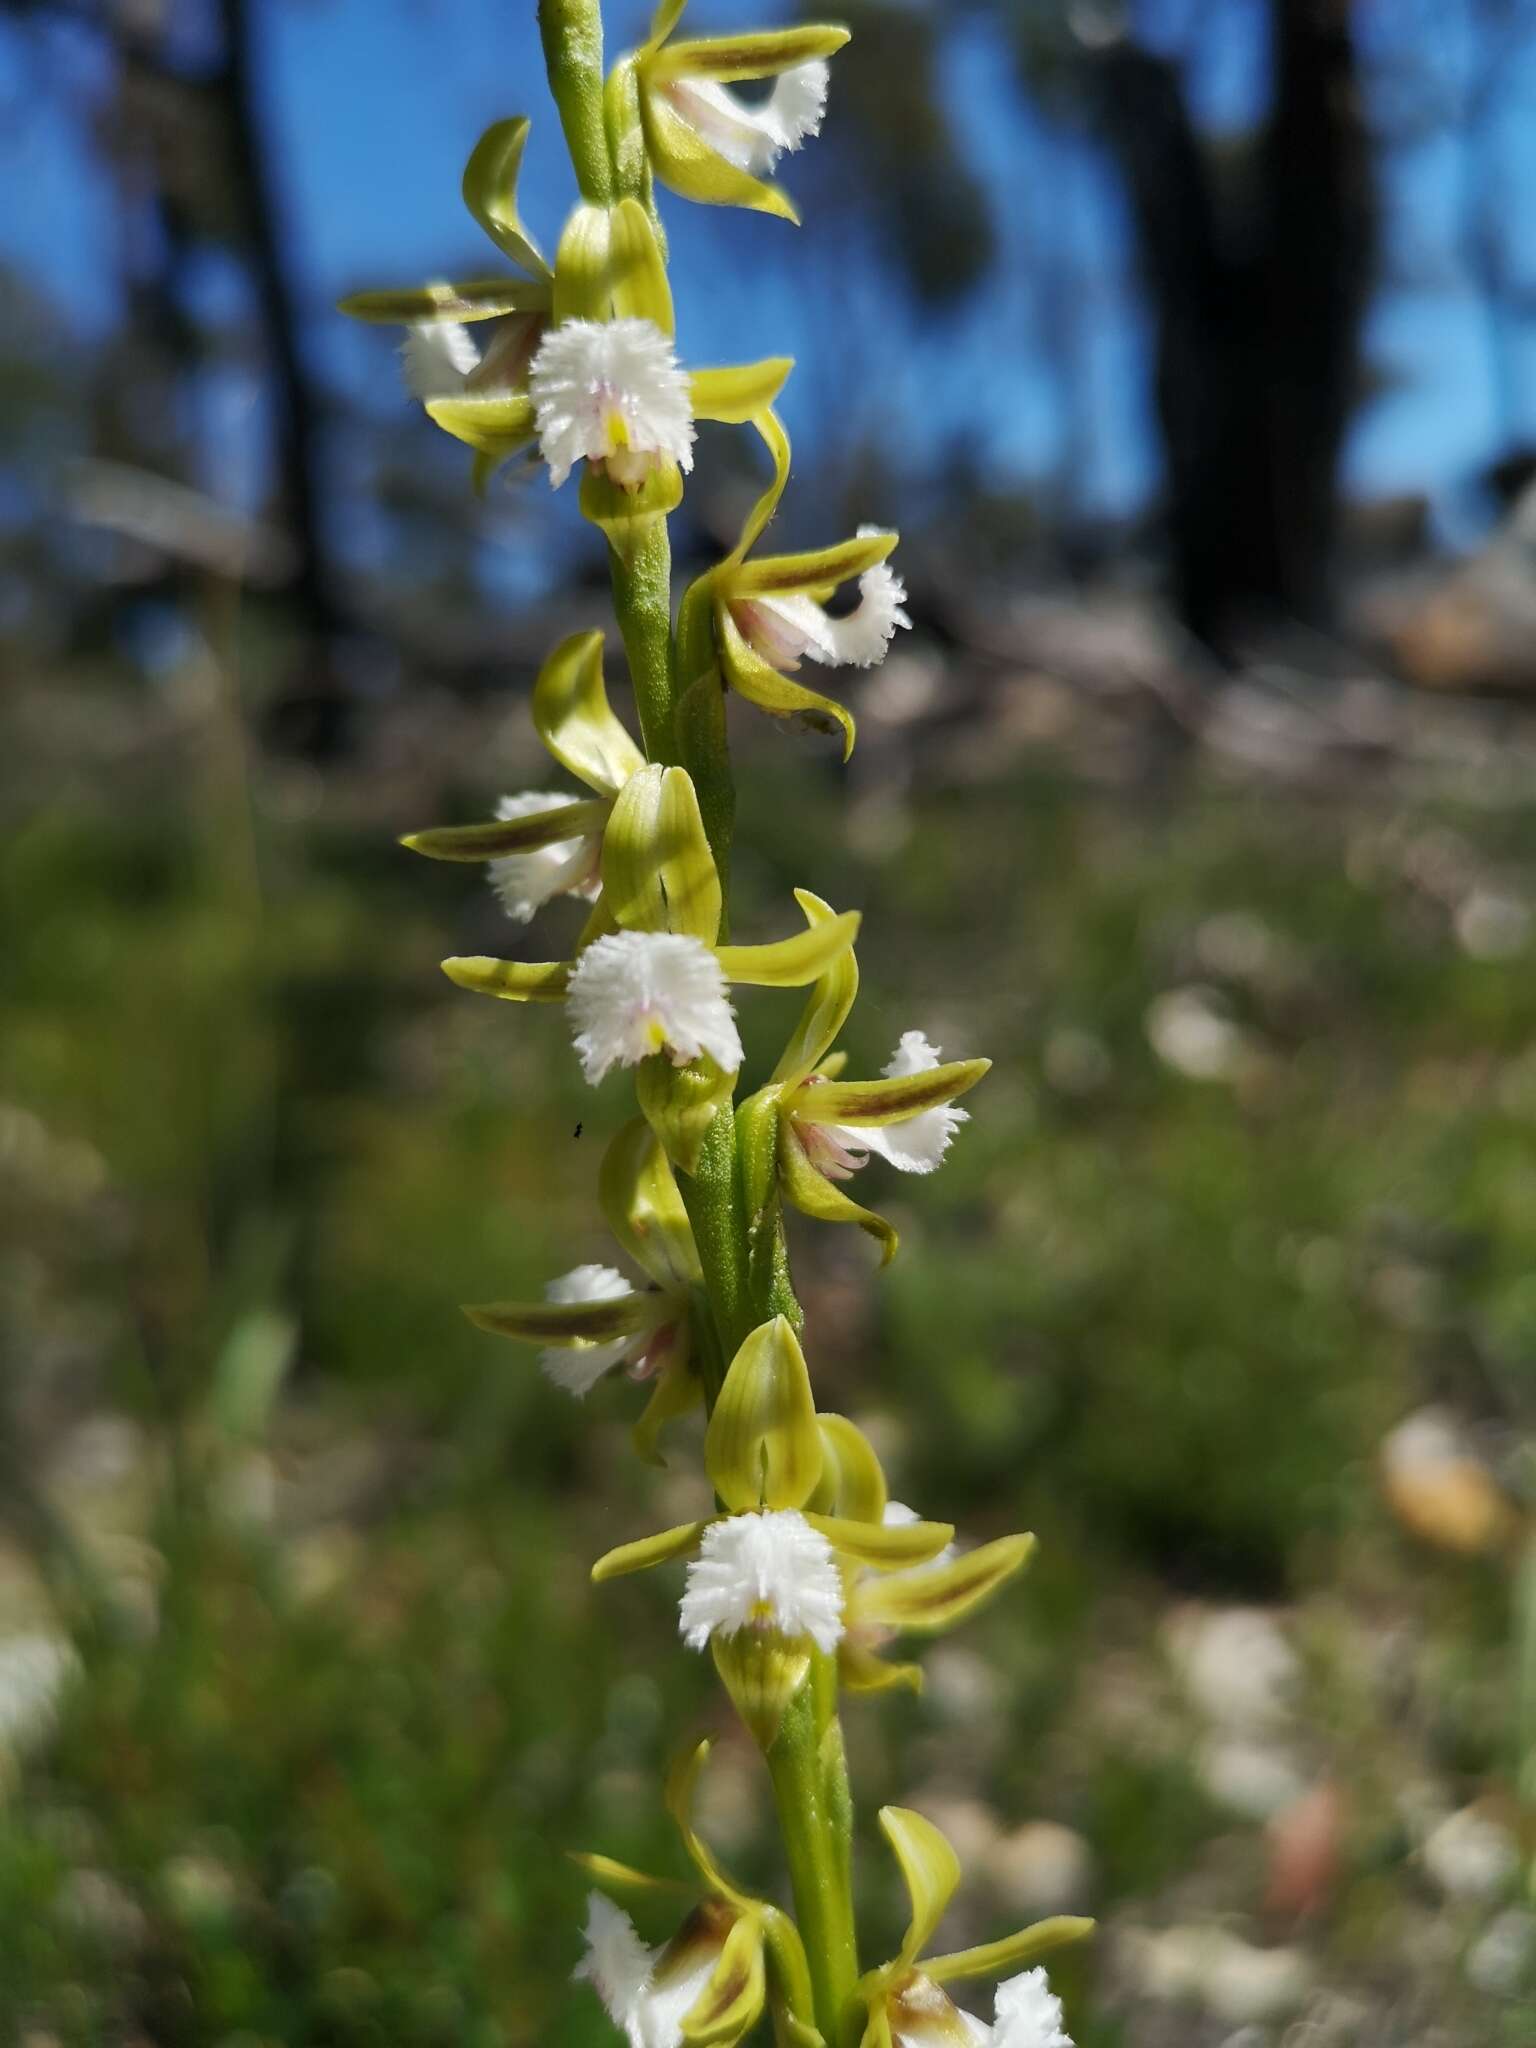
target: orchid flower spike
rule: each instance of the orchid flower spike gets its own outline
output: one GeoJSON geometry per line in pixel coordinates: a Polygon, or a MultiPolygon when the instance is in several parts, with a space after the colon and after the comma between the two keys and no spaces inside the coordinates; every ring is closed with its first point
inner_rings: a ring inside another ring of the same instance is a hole
{"type": "Polygon", "coordinates": [[[753,420],[774,461],[774,479],[750,513],[733,552],[694,585],[683,602],[685,622],[707,604],[712,615],[714,646],[724,680],[746,699],[774,716],[790,717],[842,735],[845,759],[853,752],[854,718],[843,704],[791,679],[806,658],[825,666],[872,667],[883,661],[896,630],[910,625],[904,584],[886,562],[899,537],[892,531],[862,525],[852,540],[806,553],[755,557],[750,552],[772,517],[789,475],[790,449],[783,427],[768,408],[753,420]],[[853,608],[835,615],[826,606],[832,592],[850,583],[858,589],[853,608]]]}
{"type": "Polygon", "coordinates": [[[830,78],[826,60],[848,41],[848,31],[839,27],[810,25],[731,36],[671,41],[672,32],[683,12],[683,0],[663,0],[653,22],[650,38],[634,59],[646,149],[657,177],[678,195],[706,204],[737,205],[798,220],[788,197],[763,179],[786,151],[793,151],[820,131],[830,78]],[[737,82],[773,79],[767,99],[751,103],[728,89],[737,82]]]}
{"type": "Polygon", "coordinates": [[[913,1810],[888,1805],[879,1812],[880,1824],[900,1868],[911,1906],[910,1922],[896,1958],[862,1978],[858,1991],[868,2017],[861,2048],[978,2048],[1073,2048],[1063,2028],[1061,2002],[1050,1992],[1043,1968],[1034,1967],[1008,1978],[996,1991],[996,2022],[990,2027],[953,2004],[944,1986],[959,1979],[996,1974],[1088,1935],[1094,1923],[1061,1915],[979,1947],[930,1958],[922,1957],[958,1887],[961,1863],[939,1828],[913,1810]]]}

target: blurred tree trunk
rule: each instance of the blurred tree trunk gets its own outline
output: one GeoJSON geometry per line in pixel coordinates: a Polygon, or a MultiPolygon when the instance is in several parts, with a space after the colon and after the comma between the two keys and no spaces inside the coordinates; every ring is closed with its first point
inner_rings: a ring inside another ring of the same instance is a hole
{"type": "Polygon", "coordinates": [[[1355,391],[1358,335],[1374,242],[1369,150],[1360,107],[1347,0],[1270,0],[1274,103],[1241,205],[1225,207],[1192,124],[1174,62],[1120,39],[1098,53],[1096,102],[1106,140],[1122,166],[1135,219],[1154,320],[1157,406],[1165,446],[1176,604],[1188,628],[1219,653],[1230,653],[1245,624],[1271,618],[1327,622],[1339,454],[1355,391]]]}
{"type": "Polygon", "coordinates": [[[312,635],[329,642],[341,624],[328,566],[319,475],[321,420],[300,342],[300,313],[285,257],[281,204],[269,171],[273,153],[264,147],[254,68],[251,0],[221,0],[223,59],[213,80],[240,236],[245,246],[258,306],[271,379],[274,413],[273,468],[282,515],[295,548],[296,568],[291,592],[312,635]]]}
{"type": "Polygon", "coordinates": [[[177,396],[202,368],[208,348],[186,294],[189,265],[201,245],[219,243],[242,265],[250,282],[271,430],[268,451],[272,508],[290,546],[292,567],[278,589],[301,639],[298,669],[275,713],[285,738],[306,751],[328,752],[340,739],[346,706],[332,655],[351,618],[338,594],[326,547],[322,451],[323,410],[304,358],[301,315],[270,151],[265,142],[255,34],[259,9],[249,0],[216,0],[217,44],[207,60],[187,60],[177,50],[178,10],[166,0],[143,0],[133,8],[98,9],[92,0],[0,0],[0,11],[19,20],[64,21],[98,32],[113,56],[115,80],[98,122],[124,213],[127,303],[122,352],[143,359],[130,389],[101,395],[106,450],[187,483],[204,485],[177,396]],[[153,422],[142,424],[146,388],[157,395],[153,422]]]}

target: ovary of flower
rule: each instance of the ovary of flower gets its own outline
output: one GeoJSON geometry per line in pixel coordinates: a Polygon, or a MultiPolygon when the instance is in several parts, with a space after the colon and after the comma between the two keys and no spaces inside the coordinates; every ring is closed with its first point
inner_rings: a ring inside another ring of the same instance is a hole
{"type": "Polygon", "coordinates": [[[679,116],[718,154],[741,169],[758,176],[772,171],[782,153],[792,151],[819,132],[824,115],[830,72],[825,60],[814,59],[781,73],[768,100],[751,106],[726,87],[710,79],[682,75],[665,80],[659,88],[679,116]]]}
{"type": "Polygon", "coordinates": [[[678,2048],[682,2040],[681,2022],[703,1991],[717,1960],[707,1949],[696,1968],[659,1987],[652,1982],[657,1956],[642,1942],[627,1915],[598,1892],[589,1895],[585,1953],[573,1973],[573,1980],[591,1982],[614,2024],[623,2031],[630,2048],[678,2048]]]}
{"type": "MultiPolygon", "coordinates": [[[[925,1174],[934,1171],[944,1159],[956,1129],[970,1118],[968,1111],[946,1104],[918,1112],[889,1125],[869,1128],[837,1125],[819,1125],[797,1119],[795,1129],[812,1163],[830,1180],[847,1180],[876,1154],[903,1172],[925,1174]]],[[[941,1064],[940,1049],[930,1044],[920,1029],[904,1033],[892,1058],[881,1071],[888,1079],[932,1070],[941,1064]]]]}
{"type": "MultiPolygon", "coordinates": [[[[902,580],[884,561],[865,571],[858,579],[859,601],[854,610],[841,617],[831,616],[815,598],[805,594],[773,596],[757,594],[730,599],[730,610],[738,630],[762,659],[781,671],[794,671],[807,656],[822,665],[871,667],[883,662],[896,629],[912,625],[905,607],[906,591],[902,580]]],[[[858,538],[869,538],[880,530],[866,525],[858,529],[858,538]]]]}
{"type": "Polygon", "coordinates": [[[400,348],[401,371],[408,391],[421,402],[461,396],[482,358],[475,342],[464,324],[446,322],[419,322],[410,327],[400,348]]]}
{"type": "MultiPolygon", "coordinates": [[[[593,834],[553,843],[529,852],[500,857],[488,863],[488,877],[507,914],[518,923],[528,923],[539,908],[560,894],[574,894],[591,901],[600,891],[601,835],[593,834]]],[[[494,815],[500,820],[509,821],[568,804],[572,799],[560,793],[526,792],[500,798],[494,815]]]]}
{"type": "Polygon", "coordinates": [[[562,484],[576,463],[584,459],[603,466],[615,483],[636,490],[656,468],[669,461],[690,470],[695,434],[688,381],[665,334],[648,319],[627,318],[604,322],[573,319],[547,333],[530,367],[528,389],[533,400],[540,447],[554,486],[562,484]]]}
{"type": "MultiPolygon", "coordinates": [[[[608,1371],[622,1362],[637,1342],[627,1335],[606,1343],[543,1349],[539,1366],[553,1383],[578,1398],[584,1398],[608,1371]]],[[[621,1273],[610,1267],[588,1263],[545,1284],[545,1298],[552,1303],[568,1304],[607,1301],[628,1297],[633,1291],[621,1273]]],[[[641,1342],[641,1349],[649,1340],[649,1334],[641,1342]]]]}
{"type": "Polygon", "coordinates": [[[680,1611],[680,1628],[689,1647],[701,1651],[715,1633],[730,1638],[746,1628],[772,1630],[787,1636],[809,1636],[823,1652],[832,1652],[843,1635],[843,1585],[830,1542],[794,1509],[737,1514],[712,1523],[704,1532],[698,1556],[689,1565],[680,1611]]]}
{"type": "Polygon", "coordinates": [[[567,1003],[575,1044],[587,1081],[597,1085],[614,1065],[633,1066],[655,1053],[664,1052],[679,1066],[706,1054],[725,1072],[735,1072],[744,1057],[724,975],[715,954],[700,940],[683,934],[622,932],[599,938],[582,953],[568,983],[567,1003]]]}

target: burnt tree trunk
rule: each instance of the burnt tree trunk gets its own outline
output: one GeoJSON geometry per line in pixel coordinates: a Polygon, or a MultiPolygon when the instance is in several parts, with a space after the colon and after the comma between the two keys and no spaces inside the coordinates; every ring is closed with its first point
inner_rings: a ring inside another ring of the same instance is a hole
{"type": "Polygon", "coordinates": [[[1328,622],[1339,456],[1355,392],[1358,337],[1374,239],[1368,144],[1360,112],[1347,0],[1270,0],[1275,102],[1241,189],[1222,196],[1190,119],[1175,64],[1123,40],[1097,57],[1095,104],[1123,173],[1137,229],[1155,331],[1155,394],[1167,465],[1167,514],[1175,603],[1188,628],[1221,656],[1231,656],[1246,627],[1278,620],[1328,622]]]}

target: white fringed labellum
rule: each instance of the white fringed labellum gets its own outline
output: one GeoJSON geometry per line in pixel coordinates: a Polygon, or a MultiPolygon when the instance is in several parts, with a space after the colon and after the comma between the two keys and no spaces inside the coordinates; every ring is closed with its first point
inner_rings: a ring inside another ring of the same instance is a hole
{"type": "Polygon", "coordinates": [[[528,377],[540,447],[554,487],[563,483],[580,460],[598,465],[625,490],[635,490],[667,462],[689,471],[695,437],[689,379],[678,363],[670,339],[649,319],[625,318],[608,321],[570,320],[546,334],[528,377]]]}
{"type": "Polygon", "coordinates": [[[742,1062],[742,1046],[717,955],[701,941],[685,934],[622,931],[597,940],[579,958],[569,978],[568,1004],[575,1044],[586,1080],[597,1085],[615,1065],[633,1066],[660,1052],[680,1066],[707,1054],[724,1072],[735,1072],[742,1062]]]}
{"type": "Polygon", "coordinates": [[[713,1523],[704,1533],[698,1557],[689,1565],[679,1624],[688,1647],[701,1651],[715,1635],[733,1637],[746,1628],[791,1637],[808,1636],[824,1653],[835,1649],[842,1636],[842,1584],[831,1544],[794,1509],[734,1515],[713,1523]]]}
{"type": "MultiPolygon", "coordinates": [[[[595,831],[523,852],[490,859],[487,876],[506,913],[517,923],[529,923],[539,908],[563,893],[594,901],[600,888],[601,831],[595,831]]],[[[494,810],[497,821],[507,822],[544,813],[571,802],[569,798],[559,793],[527,792],[500,798],[494,810]]]]}
{"type": "MultiPolygon", "coordinates": [[[[854,1125],[819,1121],[797,1114],[794,1127],[813,1165],[830,1180],[847,1180],[875,1154],[902,1172],[924,1174],[934,1171],[941,1163],[959,1126],[969,1120],[969,1113],[946,1101],[929,1108],[915,1108],[881,1125],[854,1125]]],[[[931,1045],[921,1031],[905,1032],[894,1055],[881,1071],[886,1079],[901,1079],[940,1071],[942,1063],[939,1049],[931,1045]]]]}

